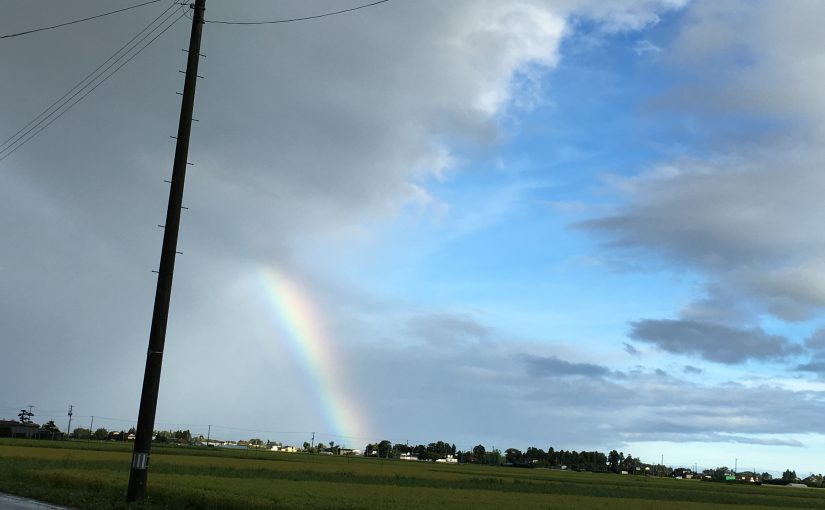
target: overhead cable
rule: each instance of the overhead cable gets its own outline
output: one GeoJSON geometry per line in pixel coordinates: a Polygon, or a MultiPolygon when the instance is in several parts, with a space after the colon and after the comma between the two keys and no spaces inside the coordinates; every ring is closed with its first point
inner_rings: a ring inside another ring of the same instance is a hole
{"type": "Polygon", "coordinates": [[[49,126],[115,74],[185,16],[186,10],[177,16],[169,11],[177,4],[173,4],[142,30],[125,45],[74,87],[26,125],[0,145],[0,162],[5,159],[49,126]],[[166,17],[156,26],[144,34],[148,29],[164,16],[166,17]],[[152,36],[143,46],[139,45],[152,36]],[[139,46],[141,47],[134,51],[139,46]]]}
{"type": "Polygon", "coordinates": [[[36,122],[40,121],[41,117],[49,113],[53,108],[62,106],[61,102],[78,89],[86,86],[86,82],[94,77],[104,66],[117,57],[125,50],[139,37],[175,6],[173,3],[163,12],[122,46],[107,59],[96,68],[88,74],[78,83],[62,96],[51,104],[31,121],[0,144],[0,154],[6,145],[14,142],[21,137],[25,135],[24,131],[36,122]]]}
{"type": "Polygon", "coordinates": [[[388,2],[391,0],[382,0],[362,5],[356,7],[338,11],[303,17],[286,19],[282,19],[266,21],[243,21],[207,20],[203,21],[207,23],[233,25],[257,25],[276,24],[302,21],[333,16],[358,10],[388,2]]]}
{"type": "Polygon", "coordinates": [[[151,0],[135,5],[85,18],[59,24],[51,26],[38,28],[17,33],[14,33],[0,36],[0,39],[15,37],[37,32],[58,28],[103,17],[110,15],[119,13],[161,1],[162,0],[151,0]]]}

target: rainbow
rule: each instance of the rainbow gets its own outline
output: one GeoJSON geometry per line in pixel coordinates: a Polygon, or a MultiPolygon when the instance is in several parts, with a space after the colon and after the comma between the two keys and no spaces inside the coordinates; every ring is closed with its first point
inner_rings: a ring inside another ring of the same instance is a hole
{"type": "Polygon", "coordinates": [[[277,325],[283,332],[286,340],[293,352],[294,358],[303,370],[316,402],[320,404],[325,424],[330,429],[326,434],[342,438],[338,443],[352,443],[363,438],[366,428],[362,422],[364,415],[359,410],[355,400],[346,389],[347,385],[342,362],[337,359],[337,346],[325,333],[318,312],[307,294],[292,280],[280,272],[272,268],[265,268],[264,273],[265,289],[269,304],[276,315],[277,325]]]}

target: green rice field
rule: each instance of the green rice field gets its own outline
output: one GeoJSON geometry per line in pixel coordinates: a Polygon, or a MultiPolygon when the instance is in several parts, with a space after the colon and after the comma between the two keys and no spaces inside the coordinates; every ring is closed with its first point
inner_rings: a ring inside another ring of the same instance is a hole
{"type": "Polygon", "coordinates": [[[97,442],[45,442],[3,439],[0,443],[0,492],[26,496],[79,509],[143,508],[148,509],[484,509],[516,508],[523,509],[685,510],[742,509],[825,509],[825,491],[820,489],[797,489],[785,487],[730,485],[692,480],[677,480],[550,470],[443,464],[329,456],[179,447],[155,448],[151,458],[147,499],[143,504],[126,505],[125,496],[131,452],[129,444],[97,442]]]}

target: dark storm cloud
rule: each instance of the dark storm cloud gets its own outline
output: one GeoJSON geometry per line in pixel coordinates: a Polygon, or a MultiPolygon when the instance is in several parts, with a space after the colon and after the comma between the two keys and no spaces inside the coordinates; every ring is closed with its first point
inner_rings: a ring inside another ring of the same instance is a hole
{"type": "Polygon", "coordinates": [[[819,202],[816,190],[825,185],[825,180],[816,163],[820,158],[820,150],[794,146],[775,147],[771,153],[755,147],[753,157],[732,156],[705,162],[688,160],[664,163],[633,178],[615,181],[617,192],[627,200],[612,213],[580,223],[579,227],[603,237],[609,247],[637,255],[648,254],[675,267],[701,271],[707,277],[706,288],[707,299],[698,301],[685,311],[692,315],[732,317],[746,313],[749,306],[787,320],[803,320],[825,308],[825,293],[820,276],[825,255],[825,241],[813,233],[825,215],[815,204],[819,202]],[[806,156],[783,161],[778,154],[808,152],[806,156]]]}
{"type": "Polygon", "coordinates": [[[825,328],[817,328],[805,341],[805,347],[814,352],[825,352],[825,328]]]}
{"type": "Polygon", "coordinates": [[[816,358],[806,363],[800,364],[796,366],[796,370],[806,372],[810,372],[821,376],[825,376],[825,359],[820,358],[816,358]]]}
{"type": "Polygon", "coordinates": [[[603,366],[587,363],[577,363],[565,361],[553,356],[547,357],[525,355],[524,360],[530,374],[538,376],[558,377],[571,376],[579,376],[602,377],[609,375],[611,373],[609,369],[603,366]]]}
{"type": "Polygon", "coordinates": [[[776,360],[783,359],[800,352],[799,347],[793,344],[784,336],[767,334],[760,328],[737,328],[719,324],[687,320],[655,320],[649,319],[632,322],[630,335],[633,339],[651,344],[665,351],[677,354],[696,355],[706,360],[729,364],[742,363],[749,360],[776,360]]]}
{"type": "Polygon", "coordinates": [[[631,355],[636,356],[640,355],[639,351],[632,345],[628,343],[624,342],[623,344],[623,348],[625,352],[631,355]]]}
{"type": "Polygon", "coordinates": [[[805,341],[804,345],[807,353],[811,355],[811,359],[807,362],[797,365],[795,369],[802,372],[807,372],[815,374],[821,377],[825,377],[825,328],[820,327],[812,332],[810,336],[805,341]]]}

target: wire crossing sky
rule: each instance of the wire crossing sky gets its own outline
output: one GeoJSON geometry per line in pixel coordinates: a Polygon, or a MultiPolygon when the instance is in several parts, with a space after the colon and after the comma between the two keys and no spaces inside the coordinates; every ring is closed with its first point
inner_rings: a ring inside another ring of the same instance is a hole
{"type": "Polygon", "coordinates": [[[21,32],[4,35],[0,36],[0,39],[7,38],[16,37],[37,32],[46,31],[95,19],[123,12],[150,4],[158,2],[162,0],[152,0],[113,11],[103,13],[89,17],[62,23],[55,25],[33,29],[21,32]]]}
{"type": "Polygon", "coordinates": [[[375,6],[384,3],[391,1],[389,0],[380,0],[375,2],[370,3],[351,8],[320,14],[294,18],[263,21],[237,21],[215,20],[205,20],[206,23],[234,25],[262,25],[288,23],[323,18],[351,12],[375,6]]]}
{"type": "Polygon", "coordinates": [[[7,158],[62,116],[115,74],[173,26],[178,21],[183,17],[185,12],[175,14],[174,7],[177,5],[173,3],[157,17],[108,58],[68,91],[20,129],[0,144],[0,163],[7,158]]]}
{"type": "MultiPolygon", "coordinates": [[[[705,467],[739,464],[765,471],[821,472],[825,447],[820,421],[825,412],[825,254],[821,137],[825,108],[818,75],[825,72],[818,22],[825,13],[819,2],[784,4],[743,0],[620,0],[609,2],[554,0],[384,2],[318,23],[285,23],[263,30],[205,29],[190,160],[171,306],[157,422],[186,424],[229,440],[249,435],[299,445],[312,439],[361,448],[368,442],[443,441],[462,447],[620,451],[649,462],[705,467]]],[[[0,376],[7,419],[26,406],[132,420],[137,408],[160,240],[180,97],[187,26],[174,22],[187,6],[160,4],[72,27],[3,39],[0,130],[3,184],[0,192],[0,319],[3,329],[0,376]],[[148,31],[113,54],[145,26],[148,31]]],[[[209,2],[206,20],[290,20],[342,10],[335,0],[283,0],[274,16],[270,1],[209,2]]],[[[16,33],[44,15],[33,2],[11,1],[0,19],[0,34],[16,33]]],[[[57,21],[134,4],[86,0],[54,3],[48,18],[57,21]]]]}

